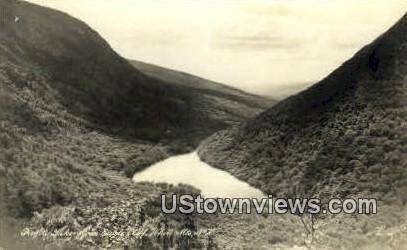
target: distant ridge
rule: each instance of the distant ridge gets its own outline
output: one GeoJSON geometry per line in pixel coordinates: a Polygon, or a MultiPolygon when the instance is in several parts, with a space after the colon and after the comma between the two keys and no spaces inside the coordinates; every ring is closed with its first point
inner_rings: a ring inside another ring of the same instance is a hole
{"type": "Polygon", "coordinates": [[[184,72],[179,71],[165,68],[160,66],[155,65],[134,60],[130,60],[131,64],[135,66],[139,70],[143,73],[153,78],[157,78],[166,82],[177,85],[188,87],[192,89],[201,90],[206,93],[219,94],[223,94],[225,98],[234,99],[247,105],[251,106],[260,106],[266,108],[268,108],[277,101],[270,98],[263,97],[256,95],[247,93],[241,90],[216,82],[184,72]]]}

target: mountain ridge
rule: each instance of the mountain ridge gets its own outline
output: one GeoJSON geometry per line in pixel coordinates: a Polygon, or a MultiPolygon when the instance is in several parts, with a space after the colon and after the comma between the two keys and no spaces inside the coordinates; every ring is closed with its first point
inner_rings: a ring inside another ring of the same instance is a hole
{"type": "Polygon", "coordinates": [[[148,76],[158,78],[178,85],[187,86],[191,88],[195,88],[201,90],[214,91],[221,92],[227,94],[232,97],[234,97],[238,100],[251,105],[255,104],[256,106],[260,105],[266,108],[270,107],[270,103],[275,103],[276,101],[271,98],[261,96],[249,93],[234,87],[223,84],[207,79],[185,72],[167,68],[149,63],[145,63],[140,61],[134,60],[129,60],[132,65],[148,76]]]}
{"type": "Polygon", "coordinates": [[[389,200],[406,200],[403,190],[406,186],[405,135],[406,130],[403,124],[406,117],[406,107],[407,15],[403,15],[399,22],[372,43],[365,47],[349,60],[323,80],[298,94],[284,100],[239,127],[217,133],[202,144],[199,150],[201,158],[211,165],[227,170],[238,177],[267,193],[285,196],[307,196],[322,193],[329,196],[342,196],[368,194],[381,199],[389,200]]]}
{"type": "MultiPolygon", "coordinates": [[[[402,35],[404,27],[407,26],[407,14],[405,14],[399,21],[386,32],[374,40],[371,44],[367,45],[355,54],[352,58],[348,60],[326,77],[317,83],[295,95],[291,96],[280,102],[271,109],[270,112],[283,113],[293,111],[291,110],[287,111],[286,109],[297,109],[298,113],[294,114],[296,115],[303,114],[306,109],[320,107],[331,101],[331,98],[335,96],[335,94],[341,94],[348,88],[352,88],[360,79],[357,78],[367,77],[365,75],[361,75],[355,72],[365,72],[369,76],[377,78],[384,77],[383,72],[389,68],[392,70],[395,62],[390,61],[395,57],[385,58],[385,57],[390,55],[383,55],[384,58],[378,58],[376,54],[377,46],[384,47],[389,47],[393,50],[397,49],[397,45],[393,44],[398,42],[397,38],[393,39],[395,37],[402,35]],[[346,84],[337,84],[339,80],[335,78],[339,78],[343,77],[348,78],[343,82],[346,84]],[[383,39],[387,39],[385,44],[379,44],[383,39]],[[327,92],[329,93],[321,93],[320,95],[316,92],[327,92]],[[371,54],[367,57],[366,59],[366,54],[371,54]],[[387,59],[388,61],[384,61],[383,59],[387,59]],[[369,70],[365,70],[367,66],[369,70]],[[304,108],[303,111],[299,109],[304,108]],[[333,91],[333,93],[328,92],[333,91]]],[[[310,110],[310,111],[315,113],[314,110],[310,110]]],[[[292,116],[297,118],[299,116],[292,116]]]]}

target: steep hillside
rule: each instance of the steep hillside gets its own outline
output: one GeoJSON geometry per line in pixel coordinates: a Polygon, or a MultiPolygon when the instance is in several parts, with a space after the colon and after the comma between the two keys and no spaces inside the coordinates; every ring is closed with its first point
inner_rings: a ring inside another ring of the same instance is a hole
{"type": "MultiPolygon", "coordinates": [[[[0,0],[0,248],[13,249],[36,249],[29,241],[25,243],[17,234],[21,227],[28,225],[31,230],[50,230],[54,232],[69,230],[74,233],[89,233],[89,228],[113,234],[117,230],[137,230],[153,226],[161,227],[161,223],[169,223],[173,229],[182,229],[186,224],[191,226],[191,219],[181,216],[163,218],[157,210],[159,195],[163,193],[195,191],[188,187],[182,188],[148,184],[134,184],[125,175],[131,176],[138,171],[177,152],[189,151],[212,132],[241,121],[251,115],[262,110],[263,106],[255,104],[242,104],[239,110],[228,109],[233,101],[207,97],[187,87],[169,83],[143,74],[114,52],[98,34],[82,22],[56,11],[33,5],[23,1],[0,0]],[[15,246],[21,243],[26,246],[15,246]]],[[[85,246],[104,247],[132,245],[148,248],[145,244],[154,244],[146,239],[136,240],[130,236],[126,238],[112,237],[107,234],[91,239],[87,236],[72,243],[85,246]]],[[[52,243],[57,244],[60,240],[45,238],[45,244],[52,243]]],[[[174,238],[179,245],[191,241],[174,238]]],[[[239,106],[239,100],[232,103],[239,106]]],[[[60,239],[64,243],[70,239],[60,239]]],[[[44,249],[40,243],[39,249],[44,249]]]]}
{"type": "Polygon", "coordinates": [[[239,128],[222,131],[209,138],[200,149],[200,156],[209,164],[229,171],[238,177],[247,181],[267,193],[282,196],[358,196],[363,195],[392,203],[406,202],[407,170],[407,129],[406,125],[407,99],[407,14],[397,24],[371,44],[364,48],[325,79],[306,90],[281,102],[239,128]]]}
{"type": "MultiPolygon", "coordinates": [[[[244,119],[262,110],[264,106],[252,103],[247,104],[214,95],[202,94],[187,87],[169,83],[144,75],[113,51],[97,33],[80,21],[59,12],[20,1],[0,0],[1,19],[0,42],[0,144],[1,150],[0,159],[1,173],[7,176],[8,197],[15,200],[9,204],[17,208],[9,210],[16,214],[26,215],[39,208],[58,203],[63,204],[72,200],[72,196],[80,186],[70,166],[81,168],[93,176],[94,166],[121,171],[130,176],[139,170],[176,152],[190,151],[204,138],[215,131],[244,119]],[[44,194],[38,189],[38,197],[32,200],[32,193],[43,184],[51,189],[44,194]],[[50,171],[56,171],[69,180],[50,179],[50,171]],[[67,189],[60,189],[61,181],[67,189]],[[33,174],[38,180],[34,182],[33,174]]],[[[255,96],[246,95],[254,102],[255,96]]]]}
{"type": "Polygon", "coordinates": [[[26,85],[31,80],[39,76],[43,78],[41,82],[55,92],[56,101],[65,107],[68,113],[85,120],[93,127],[97,127],[108,133],[129,138],[135,137],[149,140],[160,141],[177,139],[181,136],[188,136],[191,146],[196,146],[201,139],[217,130],[235,122],[239,122],[264,108],[251,97],[250,103],[242,99],[242,109],[229,109],[234,103],[219,97],[207,98],[183,86],[165,83],[164,79],[152,78],[143,74],[130,65],[126,60],[117,55],[99,35],[85,24],[60,12],[22,2],[2,0],[2,28],[0,32],[0,45],[1,69],[19,89],[37,87],[26,85]]]}

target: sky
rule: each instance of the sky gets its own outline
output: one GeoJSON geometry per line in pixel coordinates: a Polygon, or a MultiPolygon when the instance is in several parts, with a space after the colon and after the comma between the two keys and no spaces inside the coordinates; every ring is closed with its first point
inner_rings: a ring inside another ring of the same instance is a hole
{"type": "Polygon", "coordinates": [[[318,81],[326,76],[365,45],[369,43],[393,25],[407,10],[407,0],[29,0],[35,3],[61,10],[84,21],[101,34],[118,53],[125,57],[183,71],[216,81],[254,93],[282,98],[318,81]]]}

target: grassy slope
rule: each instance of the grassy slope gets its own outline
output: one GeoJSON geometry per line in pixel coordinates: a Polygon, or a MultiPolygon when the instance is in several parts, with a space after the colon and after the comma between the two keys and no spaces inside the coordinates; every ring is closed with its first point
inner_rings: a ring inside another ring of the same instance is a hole
{"type": "Polygon", "coordinates": [[[199,151],[201,158],[213,166],[226,170],[268,193],[283,197],[316,196],[327,198],[334,196],[345,197],[365,196],[379,198],[379,215],[371,217],[362,223],[359,216],[354,220],[350,217],[334,217],[321,220],[323,237],[318,242],[330,246],[341,246],[354,247],[361,244],[367,244],[397,248],[407,244],[400,241],[407,235],[405,229],[407,217],[406,209],[407,171],[406,153],[407,133],[406,127],[407,103],[407,16],[404,16],[395,26],[371,44],[364,48],[325,79],[306,90],[281,102],[239,128],[231,129],[217,133],[204,142],[199,151]],[[384,234],[396,231],[401,232],[394,241],[377,241],[370,238],[381,226],[384,234]],[[338,239],[348,239],[345,244],[338,239]],[[345,224],[353,225],[348,228],[345,224]],[[348,232],[341,235],[341,231],[348,232]]]}

